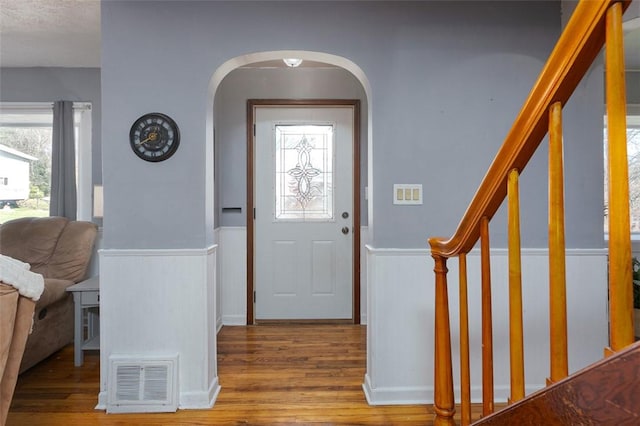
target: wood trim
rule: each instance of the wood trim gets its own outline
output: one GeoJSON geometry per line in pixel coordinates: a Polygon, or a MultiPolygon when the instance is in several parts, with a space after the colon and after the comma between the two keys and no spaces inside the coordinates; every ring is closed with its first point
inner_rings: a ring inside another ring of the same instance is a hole
{"type": "Polygon", "coordinates": [[[267,320],[257,320],[253,323],[256,325],[294,325],[298,326],[311,325],[349,325],[353,324],[353,321],[348,319],[328,319],[290,320],[284,320],[271,319],[267,320]]]}
{"type": "MultiPolygon", "coordinates": [[[[247,324],[256,324],[253,297],[255,289],[254,276],[254,254],[255,248],[254,235],[255,231],[254,224],[254,180],[255,154],[254,150],[255,136],[254,132],[255,124],[255,108],[260,107],[311,107],[309,108],[351,106],[353,110],[353,208],[353,259],[352,266],[353,304],[352,313],[353,317],[350,323],[360,324],[361,320],[360,262],[361,220],[360,190],[361,182],[360,176],[361,170],[360,163],[361,159],[360,100],[336,99],[248,99],[247,104],[247,191],[246,208],[247,232],[247,324]]],[[[260,320],[261,324],[269,323],[260,320]]],[[[318,320],[326,323],[328,320],[318,320]]]]}
{"type": "Polygon", "coordinates": [[[254,274],[254,196],[254,137],[255,115],[254,113],[255,107],[254,101],[248,99],[247,106],[247,131],[246,186],[247,184],[246,193],[247,198],[246,201],[247,251],[246,261],[247,279],[247,291],[246,295],[247,313],[247,319],[246,323],[249,325],[254,323],[254,291],[255,289],[253,280],[254,274]]]}
{"type": "Polygon", "coordinates": [[[361,179],[361,131],[361,112],[359,99],[353,101],[353,190],[352,192],[353,198],[353,260],[352,265],[353,281],[353,324],[361,324],[361,291],[360,282],[361,272],[360,263],[361,255],[360,251],[361,243],[361,207],[360,203],[361,179]]]}

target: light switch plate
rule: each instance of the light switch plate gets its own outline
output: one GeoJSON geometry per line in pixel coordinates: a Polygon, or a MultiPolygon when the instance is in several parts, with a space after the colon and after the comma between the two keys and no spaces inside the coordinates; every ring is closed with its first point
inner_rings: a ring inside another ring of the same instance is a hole
{"type": "Polygon", "coordinates": [[[423,205],[422,194],[422,184],[394,184],[393,189],[393,203],[397,205],[423,205]]]}

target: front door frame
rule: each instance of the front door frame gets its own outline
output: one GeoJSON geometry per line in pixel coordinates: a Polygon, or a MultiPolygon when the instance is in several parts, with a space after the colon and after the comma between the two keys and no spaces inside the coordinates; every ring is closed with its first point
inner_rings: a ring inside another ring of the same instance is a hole
{"type": "Polygon", "coordinates": [[[354,324],[360,324],[360,225],[361,221],[360,190],[360,100],[330,99],[248,99],[247,104],[247,198],[246,202],[247,242],[247,324],[255,324],[255,305],[254,260],[255,207],[254,190],[255,154],[254,150],[255,138],[255,108],[268,106],[277,107],[340,107],[349,106],[353,108],[353,202],[353,259],[352,263],[353,307],[352,312],[354,324]]]}

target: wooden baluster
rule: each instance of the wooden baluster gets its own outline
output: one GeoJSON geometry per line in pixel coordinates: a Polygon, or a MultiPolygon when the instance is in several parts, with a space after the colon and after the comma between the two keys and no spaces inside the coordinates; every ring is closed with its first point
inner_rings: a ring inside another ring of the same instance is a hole
{"type": "Polygon", "coordinates": [[[464,426],[471,424],[471,408],[470,385],[470,363],[469,334],[467,280],[467,269],[466,254],[463,253],[459,255],[459,296],[460,300],[459,304],[460,314],[460,355],[461,387],[461,425],[464,426]]]}
{"type": "Polygon", "coordinates": [[[632,291],[631,251],[629,205],[627,144],[626,137],[626,109],[624,51],[622,25],[622,5],[616,2],[608,9],[606,19],[606,46],[605,51],[608,148],[608,173],[609,249],[609,290],[610,312],[610,351],[617,351],[634,342],[632,291]]]}
{"type": "Polygon", "coordinates": [[[482,281],[481,285],[482,293],[482,357],[483,416],[491,414],[494,410],[494,393],[493,360],[492,325],[491,288],[490,259],[489,228],[489,218],[483,217],[480,224],[481,250],[481,273],[482,281]]]}
{"type": "Polygon", "coordinates": [[[454,425],[455,404],[453,384],[449,312],[448,299],[446,258],[434,254],[435,265],[434,269],[435,275],[435,343],[434,366],[434,397],[435,425],[454,425]]]}
{"type": "Polygon", "coordinates": [[[518,169],[512,169],[508,176],[508,231],[509,269],[509,307],[510,329],[510,404],[524,398],[525,393],[524,384],[524,355],[523,332],[522,286],[521,273],[520,220],[519,195],[519,173],[518,169]]]}
{"type": "Polygon", "coordinates": [[[565,238],[564,225],[564,188],[563,165],[562,124],[562,106],[560,102],[552,103],[549,113],[549,234],[549,261],[550,339],[550,376],[548,380],[548,385],[564,378],[568,375],[567,334],[566,294],[565,238]]]}

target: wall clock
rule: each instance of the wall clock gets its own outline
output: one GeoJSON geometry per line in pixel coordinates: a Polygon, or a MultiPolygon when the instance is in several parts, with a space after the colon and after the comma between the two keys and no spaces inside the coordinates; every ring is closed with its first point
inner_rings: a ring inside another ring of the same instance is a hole
{"type": "Polygon", "coordinates": [[[180,139],[179,129],[174,120],[165,114],[157,113],[148,113],[137,119],[133,124],[130,131],[130,144],[133,151],[137,156],[144,160],[152,162],[157,162],[165,160],[171,157],[176,151],[179,145],[180,139]]]}

